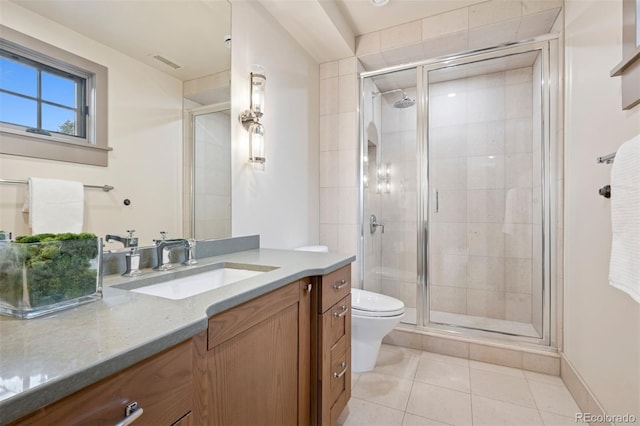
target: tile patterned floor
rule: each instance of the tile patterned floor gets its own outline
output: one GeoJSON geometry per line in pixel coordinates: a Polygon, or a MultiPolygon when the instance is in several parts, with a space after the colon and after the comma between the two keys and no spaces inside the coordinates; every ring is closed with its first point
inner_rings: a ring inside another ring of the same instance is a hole
{"type": "Polygon", "coordinates": [[[560,378],[553,376],[390,345],[382,345],[375,371],[359,374],[354,374],[352,378],[352,399],[338,420],[338,425],[425,426],[455,425],[518,426],[538,425],[542,426],[575,425],[575,414],[580,410],[560,378]]]}

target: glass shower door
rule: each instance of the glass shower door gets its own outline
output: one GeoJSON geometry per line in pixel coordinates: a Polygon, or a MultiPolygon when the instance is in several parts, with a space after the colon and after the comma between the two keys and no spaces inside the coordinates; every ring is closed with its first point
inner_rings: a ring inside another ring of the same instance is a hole
{"type": "Polygon", "coordinates": [[[406,306],[403,323],[416,324],[417,280],[417,170],[418,164],[416,156],[417,144],[416,68],[365,79],[363,90],[363,172],[362,184],[363,204],[362,216],[363,232],[363,288],[400,299],[406,306]]]}
{"type": "Polygon", "coordinates": [[[510,335],[543,338],[544,300],[543,259],[544,163],[542,88],[543,80],[543,57],[541,49],[494,58],[432,68],[424,73],[428,114],[426,157],[428,164],[427,183],[423,185],[428,227],[427,257],[428,317],[430,323],[496,332],[510,335]]]}

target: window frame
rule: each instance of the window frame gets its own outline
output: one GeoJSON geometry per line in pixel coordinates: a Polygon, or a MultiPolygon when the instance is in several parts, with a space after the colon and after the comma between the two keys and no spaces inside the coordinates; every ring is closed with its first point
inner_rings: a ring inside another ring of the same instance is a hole
{"type": "Polygon", "coordinates": [[[86,76],[86,105],[88,109],[85,122],[85,137],[74,136],[56,132],[52,132],[50,136],[42,134],[25,132],[25,126],[17,126],[6,123],[0,123],[0,154],[5,154],[101,166],[108,166],[108,153],[111,149],[108,145],[108,80],[108,68],[2,25],[0,25],[0,48],[61,72],[79,76],[86,76]]]}

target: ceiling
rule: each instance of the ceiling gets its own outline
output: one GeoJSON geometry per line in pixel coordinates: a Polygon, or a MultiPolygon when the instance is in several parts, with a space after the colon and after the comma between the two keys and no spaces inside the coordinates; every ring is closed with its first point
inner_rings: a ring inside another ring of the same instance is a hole
{"type": "Polygon", "coordinates": [[[426,17],[436,15],[483,2],[488,0],[391,0],[385,7],[374,7],[369,0],[336,0],[337,5],[351,25],[355,36],[380,30],[426,17]]]}
{"type": "Polygon", "coordinates": [[[181,80],[186,81],[230,69],[230,50],[225,46],[224,37],[231,33],[230,22],[231,4],[226,0],[166,0],[128,1],[100,0],[66,0],[62,1],[40,0],[10,0],[19,5],[99,42],[111,47],[181,80]],[[176,70],[153,57],[158,55],[182,67],[176,70]]]}
{"type": "MultiPolygon", "coordinates": [[[[191,80],[230,69],[230,50],[225,46],[224,39],[231,31],[231,11],[233,2],[258,1],[300,44],[319,63],[354,56],[356,36],[476,4],[487,0],[391,0],[385,7],[373,7],[369,0],[63,0],[9,0],[15,3],[97,41],[109,46],[183,81],[191,80]],[[156,54],[182,67],[176,70],[155,58],[156,54]]],[[[550,10],[523,18],[474,29],[463,39],[448,40],[446,45],[439,39],[431,39],[412,45],[358,57],[366,70],[378,69],[408,61],[440,56],[442,48],[449,51],[464,51],[475,48],[473,41],[488,43],[492,37],[505,38],[506,32],[514,39],[520,39],[548,31],[557,16],[558,10],[550,10]]]]}

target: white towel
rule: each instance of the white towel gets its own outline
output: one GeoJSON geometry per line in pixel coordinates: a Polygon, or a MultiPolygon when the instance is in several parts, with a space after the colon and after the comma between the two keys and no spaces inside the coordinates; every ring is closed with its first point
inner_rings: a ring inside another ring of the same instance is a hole
{"type": "Polygon", "coordinates": [[[609,281],[612,286],[629,294],[636,302],[640,303],[640,135],[621,145],[616,154],[612,169],[611,180],[611,209],[612,231],[612,246],[609,273],[609,281]]]}
{"type": "Polygon", "coordinates": [[[62,233],[67,232],[78,233],[82,232],[84,209],[84,189],[81,182],[36,178],[29,178],[29,219],[33,234],[48,233],[62,233]]]}

